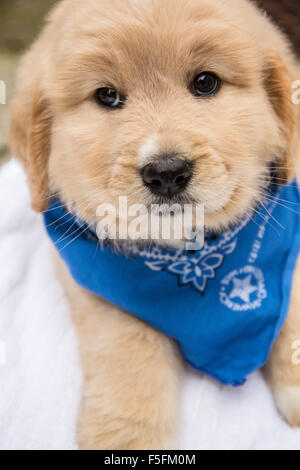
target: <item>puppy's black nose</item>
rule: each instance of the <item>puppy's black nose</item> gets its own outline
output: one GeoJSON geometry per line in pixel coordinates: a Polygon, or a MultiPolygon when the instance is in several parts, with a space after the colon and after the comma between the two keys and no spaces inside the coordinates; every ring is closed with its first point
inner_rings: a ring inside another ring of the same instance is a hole
{"type": "Polygon", "coordinates": [[[170,198],[184,191],[192,178],[192,163],[184,159],[181,159],[177,157],[166,155],[164,155],[146,166],[142,170],[142,176],[144,184],[155,194],[161,196],[166,196],[170,198]]]}

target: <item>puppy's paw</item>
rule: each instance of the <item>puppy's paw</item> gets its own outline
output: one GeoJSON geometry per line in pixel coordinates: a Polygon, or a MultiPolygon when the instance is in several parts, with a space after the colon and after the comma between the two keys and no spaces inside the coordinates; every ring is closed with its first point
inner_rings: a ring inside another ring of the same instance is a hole
{"type": "Polygon", "coordinates": [[[159,431],[154,430],[150,432],[146,429],[139,427],[139,431],[140,435],[138,436],[135,429],[131,436],[132,428],[124,423],[124,428],[109,431],[101,430],[101,426],[99,425],[98,429],[88,431],[83,429],[80,430],[78,434],[78,445],[81,450],[118,450],[122,451],[131,450],[170,450],[175,448],[171,444],[171,439],[159,435],[159,431]]]}
{"type": "Polygon", "coordinates": [[[291,427],[296,427],[300,426],[300,385],[298,386],[278,386],[273,389],[274,396],[279,412],[291,427]]]}
{"type": "Polygon", "coordinates": [[[153,427],[148,424],[141,422],[137,423],[127,419],[117,419],[107,417],[96,422],[95,417],[85,413],[81,418],[78,434],[78,444],[80,449],[85,450],[167,450],[174,449],[174,431],[170,429],[165,429],[162,427],[153,427]]]}

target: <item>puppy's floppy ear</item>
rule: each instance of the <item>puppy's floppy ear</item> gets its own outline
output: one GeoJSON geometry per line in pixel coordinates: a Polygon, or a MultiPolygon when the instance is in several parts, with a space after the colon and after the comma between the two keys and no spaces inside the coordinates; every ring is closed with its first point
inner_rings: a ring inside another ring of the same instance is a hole
{"type": "Polygon", "coordinates": [[[49,103],[41,91],[31,86],[25,90],[21,87],[14,100],[12,107],[10,137],[11,148],[14,155],[21,160],[23,164],[28,177],[31,193],[33,209],[39,212],[43,211],[47,208],[48,202],[48,159],[50,151],[50,147],[51,125],[52,121],[49,103]]]}
{"type": "Polygon", "coordinates": [[[295,173],[295,166],[297,147],[297,134],[296,130],[297,124],[297,110],[292,100],[292,84],[293,80],[292,75],[284,64],[281,58],[276,54],[271,52],[267,59],[267,66],[265,82],[265,86],[270,100],[277,116],[279,120],[284,146],[282,150],[282,156],[281,160],[277,162],[278,168],[276,174],[282,183],[291,181],[295,173]]]}

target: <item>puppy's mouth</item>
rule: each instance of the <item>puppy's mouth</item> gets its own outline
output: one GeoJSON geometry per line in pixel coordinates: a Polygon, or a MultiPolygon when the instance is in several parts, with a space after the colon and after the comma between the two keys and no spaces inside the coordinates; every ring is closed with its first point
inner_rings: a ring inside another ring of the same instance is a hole
{"type": "Polygon", "coordinates": [[[156,196],[152,197],[151,201],[147,204],[147,208],[150,210],[153,206],[159,206],[163,207],[166,206],[173,207],[171,206],[176,206],[180,207],[183,212],[185,208],[185,207],[191,205],[193,205],[202,204],[194,198],[187,192],[186,192],[176,196],[171,196],[167,195],[162,197],[163,196],[156,196]]]}
{"type": "MultiPolygon", "coordinates": [[[[202,208],[204,216],[204,228],[206,232],[214,237],[216,233],[220,235],[241,222],[246,217],[251,218],[261,203],[271,190],[274,180],[274,165],[270,165],[262,170],[261,174],[257,176],[254,184],[252,190],[248,189],[239,179],[230,178],[230,184],[215,189],[213,197],[210,189],[203,187],[203,191],[198,190],[194,191],[195,181],[191,181],[185,191],[173,197],[153,197],[148,206],[149,212],[154,205],[160,206],[161,216],[165,215],[172,208],[176,217],[176,211],[183,216],[192,209],[202,208]]],[[[196,227],[191,227],[195,231],[196,227]]]]}
{"type": "Polygon", "coordinates": [[[174,208],[175,211],[177,206],[183,213],[187,210],[201,206],[206,214],[210,215],[217,214],[225,210],[231,203],[235,195],[239,188],[238,182],[233,182],[227,187],[216,188],[213,192],[210,188],[203,187],[195,189],[197,183],[192,181],[185,190],[179,194],[171,196],[167,194],[163,196],[153,195],[147,205],[147,209],[150,210],[155,206],[174,208]]]}

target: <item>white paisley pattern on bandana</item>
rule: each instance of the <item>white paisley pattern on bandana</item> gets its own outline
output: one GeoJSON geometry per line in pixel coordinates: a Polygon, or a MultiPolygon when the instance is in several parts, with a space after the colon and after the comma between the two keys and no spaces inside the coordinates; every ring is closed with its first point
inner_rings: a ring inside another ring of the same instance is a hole
{"type": "Polygon", "coordinates": [[[226,256],[233,253],[237,245],[238,235],[249,222],[248,216],[238,226],[222,235],[219,239],[214,241],[209,239],[205,240],[204,247],[200,250],[193,253],[189,253],[185,250],[169,251],[163,248],[156,246],[148,250],[144,249],[139,250],[138,255],[145,258],[145,264],[151,269],[155,271],[164,271],[177,276],[179,286],[184,286],[189,284],[200,293],[204,294],[209,280],[215,278],[217,269],[221,267],[226,256]]]}

